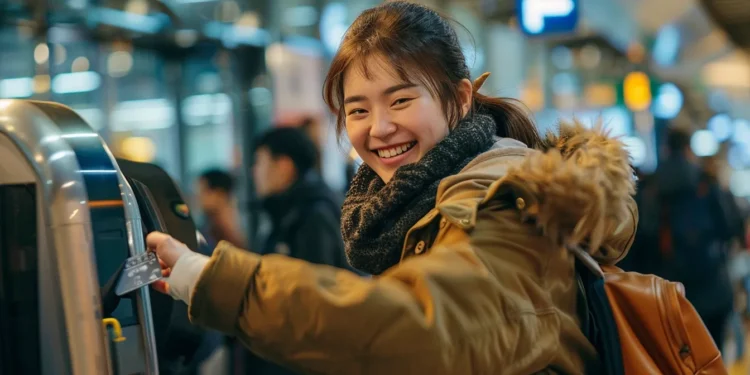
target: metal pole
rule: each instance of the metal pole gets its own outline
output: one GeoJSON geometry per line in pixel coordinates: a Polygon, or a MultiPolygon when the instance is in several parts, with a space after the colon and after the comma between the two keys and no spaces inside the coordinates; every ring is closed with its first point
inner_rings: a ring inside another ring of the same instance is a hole
{"type": "Polygon", "coordinates": [[[239,109],[241,124],[242,154],[244,180],[246,184],[246,196],[248,219],[248,247],[252,250],[257,250],[259,245],[257,235],[260,214],[258,208],[257,198],[254,192],[254,182],[252,176],[251,169],[254,164],[254,147],[257,137],[258,129],[262,128],[264,119],[260,118],[251,104],[251,98],[249,94],[256,77],[265,70],[265,57],[263,48],[251,47],[246,47],[235,51],[234,67],[239,80],[239,109]]]}
{"type": "Polygon", "coordinates": [[[184,85],[183,62],[184,57],[180,53],[178,56],[175,50],[169,49],[160,54],[165,63],[167,82],[167,86],[172,88],[172,94],[174,98],[177,140],[179,167],[178,166],[179,175],[177,179],[183,191],[189,191],[189,186],[187,166],[187,131],[182,109],[185,95],[184,85]]]}
{"type": "MultiPolygon", "coordinates": [[[[255,160],[254,155],[254,145],[256,141],[258,128],[262,127],[263,120],[258,115],[251,104],[250,90],[256,77],[265,70],[265,57],[263,48],[251,47],[242,47],[233,51],[231,69],[238,82],[236,86],[238,100],[237,121],[239,125],[235,129],[241,139],[242,161],[241,175],[245,186],[245,200],[247,216],[247,247],[251,250],[257,250],[259,245],[258,236],[257,236],[260,218],[259,206],[257,202],[251,170],[255,160]]],[[[230,361],[229,370],[231,375],[238,375],[243,374],[249,369],[245,368],[245,350],[234,338],[227,341],[230,361]]]]}

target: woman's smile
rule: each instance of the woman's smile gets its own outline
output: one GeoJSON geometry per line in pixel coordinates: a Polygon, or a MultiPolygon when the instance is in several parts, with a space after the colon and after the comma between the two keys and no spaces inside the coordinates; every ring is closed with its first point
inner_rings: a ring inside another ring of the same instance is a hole
{"type": "Polygon", "coordinates": [[[386,146],[372,150],[372,152],[378,156],[379,162],[391,167],[398,167],[408,158],[413,154],[417,143],[416,141],[412,141],[393,145],[386,146]]]}

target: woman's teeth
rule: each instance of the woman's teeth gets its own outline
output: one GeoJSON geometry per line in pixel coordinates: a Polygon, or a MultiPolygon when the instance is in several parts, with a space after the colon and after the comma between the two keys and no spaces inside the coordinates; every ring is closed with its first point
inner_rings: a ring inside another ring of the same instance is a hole
{"type": "Polygon", "coordinates": [[[413,147],[416,143],[415,141],[411,143],[387,149],[381,149],[377,150],[378,155],[382,158],[388,158],[397,156],[407,151],[413,147]]]}

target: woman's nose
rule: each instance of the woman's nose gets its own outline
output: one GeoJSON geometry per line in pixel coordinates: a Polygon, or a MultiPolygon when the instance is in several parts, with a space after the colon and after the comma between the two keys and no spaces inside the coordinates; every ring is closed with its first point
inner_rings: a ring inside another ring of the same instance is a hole
{"type": "Polygon", "coordinates": [[[392,122],[389,115],[380,114],[375,116],[373,123],[370,130],[370,136],[377,138],[384,138],[396,132],[398,126],[392,122]]]}

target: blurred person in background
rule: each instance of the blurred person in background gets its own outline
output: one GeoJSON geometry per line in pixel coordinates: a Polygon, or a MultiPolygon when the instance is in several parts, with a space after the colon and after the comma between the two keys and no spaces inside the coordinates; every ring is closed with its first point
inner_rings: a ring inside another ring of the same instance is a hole
{"type": "MultiPolygon", "coordinates": [[[[348,268],[340,229],[341,207],[343,199],[333,192],[325,183],[316,169],[319,159],[319,152],[314,142],[307,134],[305,129],[292,127],[270,129],[258,139],[255,149],[255,163],[252,170],[256,193],[261,203],[263,211],[268,214],[271,223],[270,232],[262,242],[261,254],[281,254],[313,263],[343,268],[348,268]]],[[[246,358],[244,366],[247,374],[260,375],[279,375],[296,373],[251,354],[246,358]]]]}
{"type": "MultiPolygon", "coordinates": [[[[236,246],[246,246],[245,239],[240,228],[239,209],[234,195],[235,179],[229,172],[221,169],[210,169],[203,172],[197,180],[197,199],[203,215],[203,222],[199,230],[199,245],[198,252],[210,256],[217,244],[222,241],[226,241],[236,246]]],[[[235,347],[234,339],[225,337],[220,332],[212,331],[206,334],[191,364],[192,373],[197,375],[200,367],[223,345],[228,345],[230,349],[235,347]]]]}
{"type": "Polygon", "coordinates": [[[641,220],[657,224],[650,229],[656,233],[638,232],[639,236],[654,235],[657,239],[657,250],[662,260],[659,275],[670,280],[681,282],[685,287],[687,297],[700,315],[719,348],[723,347],[726,328],[733,310],[733,290],[729,275],[728,262],[728,253],[730,241],[734,235],[731,211],[726,204],[726,195],[716,179],[702,167],[690,146],[691,132],[676,128],[670,128],[666,138],[665,159],[661,161],[654,175],[651,188],[655,189],[655,194],[642,204],[641,220]]]}
{"type": "Polygon", "coordinates": [[[201,226],[201,232],[205,237],[208,246],[211,250],[221,241],[227,241],[236,246],[245,246],[246,242],[241,230],[241,225],[239,217],[239,209],[234,194],[235,181],[232,175],[226,171],[218,169],[210,169],[201,174],[197,183],[197,195],[199,204],[205,220],[201,226]]]}
{"type": "Polygon", "coordinates": [[[725,178],[724,167],[725,160],[716,155],[708,157],[701,158],[704,174],[709,184],[716,186],[718,193],[723,214],[726,216],[726,221],[728,225],[729,237],[733,249],[745,248],[745,220],[746,215],[744,205],[740,202],[746,199],[737,197],[731,192],[727,178],[725,178]]]}
{"type": "Polygon", "coordinates": [[[256,193],[261,203],[264,212],[268,214],[271,222],[271,231],[262,242],[261,254],[281,254],[319,264],[324,264],[342,268],[348,267],[346,260],[340,228],[341,206],[343,199],[329,188],[316,168],[319,153],[315,144],[303,130],[291,127],[270,129],[258,139],[255,149],[255,164],[252,169],[256,193]]]}
{"type": "Polygon", "coordinates": [[[639,219],[637,232],[632,246],[627,256],[617,265],[624,270],[646,274],[661,274],[663,266],[663,260],[659,248],[659,243],[658,236],[660,224],[658,214],[655,210],[654,203],[658,201],[658,188],[653,174],[647,174],[640,170],[636,169],[637,183],[637,190],[635,198],[639,212],[639,219]]]}
{"type": "Polygon", "coordinates": [[[701,158],[703,172],[708,183],[714,185],[718,191],[719,203],[728,226],[729,236],[726,246],[730,279],[735,289],[736,303],[730,318],[730,324],[736,350],[735,358],[742,359],[745,354],[745,329],[742,319],[742,315],[748,303],[746,297],[750,280],[750,266],[745,239],[745,218],[738,198],[730,191],[727,180],[723,171],[723,160],[717,155],[701,158]]]}
{"type": "Polygon", "coordinates": [[[632,171],[623,143],[578,123],[561,125],[560,133],[541,139],[530,114],[510,99],[487,96],[479,91],[488,74],[472,80],[457,34],[448,20],[423,5],[393,0],[361,13],[349,28],[331,65],[324,88],[326,101],[338,118],[338,134],[346,133],[364,163],[357,171],[342,208],[342,232],[349,263],[374,278],[274,254],[261,256],[226,245],[218,247],[211,258],[191,252],[166,234],[154,232],[147,236],[148,247],[158,253],[169,279],[156,281],[153,287],[188,303],[194,321],[238,336],[253,352],[301,372],[321,374],[467,374],[600,373],[597,352],[580,327],[575,257],[565,245],[583,245],[597,261],[611,265],[623,257],[630,246],[637,222],[632,171]]]}

